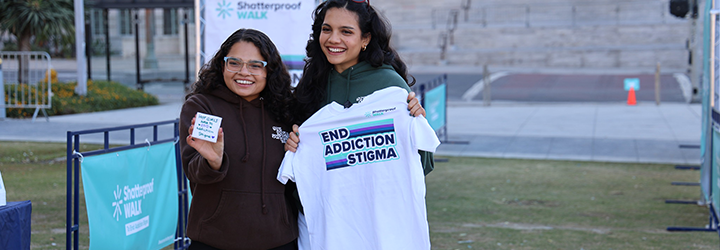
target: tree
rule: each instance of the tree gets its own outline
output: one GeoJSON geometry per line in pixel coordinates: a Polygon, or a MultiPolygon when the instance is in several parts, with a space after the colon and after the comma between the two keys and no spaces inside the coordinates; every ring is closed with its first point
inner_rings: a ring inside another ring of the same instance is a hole
{"type": "MultiPolygon", "coordinates": [[[[0,0],[0,31],[7,31],[16,37],[19,51],[30,51],[32,38],[35,37],[35,43],[51,41],[66,43],[74,43],[74,12],[72,0],[0,0]]],[[[20,57],[20,72],[24,72],[28,70],[27,65],[27,61],[20,57]]],[[[17,75],[22,78],[22,73],[17,75]]],[[[21,82],[24,79],[17,79],[21,82]]]]}
{"type": "Polygon", "coordinates": [[[72,0],[0,0],[0,30],[7,30],[17,38],[19,51],[30,51],[31,38],[35,36],[36,42],[44,42],[53,39],[59,39],[63,41],[72,43],[74,40],[74,12],[72,0]]]}

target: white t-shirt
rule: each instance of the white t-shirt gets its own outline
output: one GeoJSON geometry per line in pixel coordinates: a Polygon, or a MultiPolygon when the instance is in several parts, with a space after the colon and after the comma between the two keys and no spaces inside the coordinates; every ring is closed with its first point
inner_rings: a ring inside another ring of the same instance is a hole
{"type": "Polygon", "coordinates": [[[407,91],[398,87],[388,87],[365,97],[363,101],[347,109],[334,102],[325,106],[308,119],[299,129],[300,143],[296,153],[288,151],[280,168],[278,180],[285,184],[289,180],[296,182],[307,225],[308,238],[299,240],[314,250],[359,249],[430,249],[429,233],[425,200],[425,188],[424,175],[418,150],[433,152],[440,143],[434,131],[424,117],[412,117],[407,109],[407,91]]]}

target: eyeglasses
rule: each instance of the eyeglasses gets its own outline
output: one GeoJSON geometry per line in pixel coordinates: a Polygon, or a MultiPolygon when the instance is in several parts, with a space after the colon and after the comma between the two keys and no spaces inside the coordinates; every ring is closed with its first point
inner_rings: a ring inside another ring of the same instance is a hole
{"type": "Polygon", "coordinates": [[[247,66],[246,68],[250,74],[255,75],[262,73],[262,71],[267,64],[267,62],[259,60],[251,60],[247,62],[243,62],[242,60],[236,58],[230,57],[224,57],[225,65],[226,70],[230,72],[237,73],[241,71],[243,66],[247,66]]]}

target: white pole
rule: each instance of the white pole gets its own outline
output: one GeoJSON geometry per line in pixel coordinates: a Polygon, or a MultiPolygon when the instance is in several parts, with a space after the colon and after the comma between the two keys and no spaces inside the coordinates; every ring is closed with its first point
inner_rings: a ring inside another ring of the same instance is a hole
{"type": "Polygon", "coordinates": [[[4,90],[4,86],[2,70],[2,58],[0,58],[0,120],[4,120],[6,117],[6,107],[5,103],[6,103],[4,90]]]}
{"type": "Polygon", "coordinates": [[[74,91],[79,95],[83,95],[83,96],[87,94],[87,74],[86,69],[87,65],[85,51],[85,30],[84,11],[83,0],[74,0],[75,26],[76,51],[77,75],[77,85],[74,91]]]}
{"type": "Polygon", "coordinates": [[[716,44],[715,36],[716,30],[716,19],[719,12],[715,10],[711,10],[710,13],[711,20],[710,23],[710,63],[709,70],[710,70],[709,74],[710,84],[710,108],[715,108],[715,102],[714,104],[715,99],[714,95],[715,91],[714,89],[715,85],[715,74],[718,72],[715,72],[715,62],[717,59],[715,54],[716,44]]]}
{"type": "Polygon", "coordinates": [[[195,0],[194,8],[195,22],[195,36],[196,40],[195,44],[196,48],[195,67],[195,76],[197,80],[199,71],[204,63],[204,48],[202,47],[204,39],[204,28],[205,22],[204,17],[202,14],[204,10],[205,6],[205,1],[195,0]]]}

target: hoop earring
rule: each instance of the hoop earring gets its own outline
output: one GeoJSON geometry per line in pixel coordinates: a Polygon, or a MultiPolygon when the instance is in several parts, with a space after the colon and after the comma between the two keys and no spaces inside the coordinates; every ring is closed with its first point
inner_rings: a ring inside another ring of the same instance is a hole
{"type": "Polygon", "coordinates": [[[363,45],[362,50],[363,51],[365,51],[367,47],[367,45],[363,45]]]}

